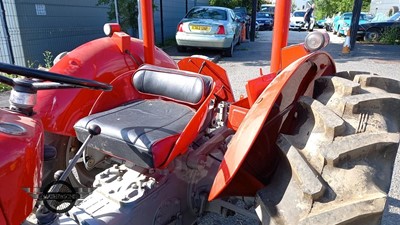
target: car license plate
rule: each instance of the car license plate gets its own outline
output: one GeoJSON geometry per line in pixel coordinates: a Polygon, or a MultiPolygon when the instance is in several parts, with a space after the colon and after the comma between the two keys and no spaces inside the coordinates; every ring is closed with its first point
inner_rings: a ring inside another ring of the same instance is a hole
{"type": "Polygon", "coordinates": [[[207,26],[191,25],[190,28],[191,30],[196,31],[205,31],[209,32],[211,29],[211,27],[207,26]]]}

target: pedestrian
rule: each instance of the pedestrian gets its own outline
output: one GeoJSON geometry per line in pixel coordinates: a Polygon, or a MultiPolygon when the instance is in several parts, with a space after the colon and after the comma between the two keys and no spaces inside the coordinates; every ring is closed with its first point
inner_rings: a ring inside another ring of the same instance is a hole
{"type": "Polygon", "coordinates": [[[315,4],[312,4],[310,8],[308,9],[307,10],[304,16],[304,22],[307,23],[307,30],[310,31],[313,31],[311,30],[310,30],[311,22],[311,16],[313,15],[314,7],[315,9],[315,4]]]}

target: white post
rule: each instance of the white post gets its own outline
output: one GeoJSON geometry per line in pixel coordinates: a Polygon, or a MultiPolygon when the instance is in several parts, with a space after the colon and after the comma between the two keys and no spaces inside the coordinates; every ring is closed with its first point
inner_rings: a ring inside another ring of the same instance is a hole
{"type": "Polygon", "coordinates": [[[142,20],[141,13],[140,0],[137,0],[138,14],[138,33],[139,39],[143,40],[142,27],[142,20]]]}

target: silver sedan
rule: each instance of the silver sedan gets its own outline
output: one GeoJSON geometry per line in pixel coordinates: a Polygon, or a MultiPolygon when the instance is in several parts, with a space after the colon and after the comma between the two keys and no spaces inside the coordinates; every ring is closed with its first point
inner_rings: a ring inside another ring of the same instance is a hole
{"type": "Polygon", "coordinates": [[[218,49],[222,49],[225,56],[232,57],[235,44],[240,44],[241,29],[242,25],[235,13],[231,9],[222,7],[200,6],[191,9],[178,25],[176,36],[177,47],[178,51],[185,51],[187,47],[203,48],[218,49]]]}

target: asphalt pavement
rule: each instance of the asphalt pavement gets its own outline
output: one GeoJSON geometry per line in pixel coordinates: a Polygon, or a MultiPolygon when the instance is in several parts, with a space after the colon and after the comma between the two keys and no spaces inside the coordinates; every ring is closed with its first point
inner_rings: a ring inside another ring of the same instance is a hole
{"type": "MultiPolygon", "coordinates": [[[[235,48],[234,56],[229,58],[220,57],[220,51],[213,51],[193,49],[183,53],[178,53],[174,47],[164,49],[174,60],[178,61],[185,57],[193,55],[204,55],[215,61],[227,71],[236,99],[245,94],[245,82],[260,75],[260,69],[263,74],[267,74],[270,68],[272,31],[259,31],[255,42],[245,42],[235,48]]],[[[337,71],[347,71],[351,70],[360,71],[367,71],[391,77],[400,81],[400,45],[394,46],[390,46],[374,44],[363,44],[357,43],[353,50],[350,54],[345,55],[341,53],[343,45],[344,39],[331,35],[331,43],[324,49],[335,59],[337,71]]],[[[392,183],[383,219],[381,224],[388,225],[400,224],[400,150],[399,149],[395,164],[392,183]]],[[[289,35],[289,44],[293,44],[302,42],[307,34],[307,32],[303,32],[291,31],[289,35]]],[[[8,93],[0,93],[0,106],[4,106],[8,105],[8,93]]]]}
{"type": "MultiPolygon", "coordinates": [[[[177,53],[174,48],[166,49],[166,52],[176,60],[195,54],[206,55],[207,57],[219,59],[218,64],[226,70],[237,100],[242,95],[246,95],[245,88],[245,82],[260,75],[260,68],[266,75],[270,69],[272,31],[259,31],[255,42],[247,42],[235,47],[234,56],[229,58],[218,58],[219,51],[210,51],[194,49],[184,53],[177,53]]],[[[337,71],[366,71],[390,77],[394,79],[400,80],[400,45],[386,45],[361,43],[357,42],[350,54],[342,54],[343,45],[345,38],[330,34],[331,43],[323,50],[328,52],[335,60],[337,71]]],[[[395,162],[391,186],[383,218],[381,224],[386,225],[396,225],[400,224],[400,147],[395,162]]],[[[293,44],[303,42],[308,32],[290,31],[288,43],[293,44]]]]}

